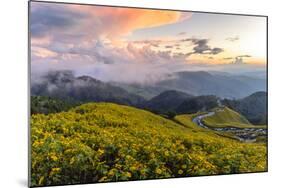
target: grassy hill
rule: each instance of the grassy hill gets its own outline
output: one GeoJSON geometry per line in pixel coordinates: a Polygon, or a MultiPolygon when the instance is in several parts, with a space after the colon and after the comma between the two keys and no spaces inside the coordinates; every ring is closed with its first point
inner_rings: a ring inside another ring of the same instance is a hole
{"type": "Polygon", "coordinates": [[[225,108],[217,108],[215,112],[215,115],[207,117],[203,119],[204,124],[205,124],[209,127],[215,127],[213,128],[222,127],[228,127],[247,128],[258,128],[263,126],[255,126],[250,123],[244,116],[233,110],[227,107],[223,107],[225,108]]]}
{"type": "Polygon", "coordinates": [[[154,97],[148,101],[144,103],[143,107],[146,109],[152,110],[154,112],[165,113],[171,111],[175,111],[177,107],[185,101],[194,97],[194,96],[188,94],[183,92],[172,90],[167,90],[154,97]]]}
{"type": "Polygon", "coordinates": [[[223,104],[236,111],[245,116],[251,123],[259,125],[267,124],[267,92],[255,92],[249,96],[242,99],[237,100],[233,100],[225,99],[222,102],[223,104]]]}
{"type": "Polygon", "coordinates": [[[196,128],[190,119],[185,120],[178,116],[172,121],[144,110],[126,106],[109,103],[89,103],[71,109],[67,112],[63,112],[45,115],[41,114],[33,114],[31,120],[32,152],[32,186],[69,184],[114,181],[162,178],[205,175],[263,171],[267,170],[266,157],[267,153],[265,143],[243,143],[230,139],[196,128]]]}

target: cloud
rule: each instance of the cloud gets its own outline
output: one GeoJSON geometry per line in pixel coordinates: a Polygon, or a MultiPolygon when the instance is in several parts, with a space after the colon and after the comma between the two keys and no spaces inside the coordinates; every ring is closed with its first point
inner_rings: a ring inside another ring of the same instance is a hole
{"type": "Polygon", "coordinates": [[[231,63],[236,64],[243,64],[244,62],[243,63],[243,58],[241,57],[235,57],[234,61],[231,63]]]}
{"type": "Polygon", "coordinates": [[[226,57],[222,59],[226,60],[232,60],[234,58],[232,57],[226,57]]]}
{"type": "Polygon", "coordinates": [[[237,64],[241,64],[245,63],[244,60],[244,58],[249,58],[253,56],[249,55],[245,54],[247,55],[240,55],[233,57],[226,57],[222,59],[227,60],[232,60],[232,62],[230,63],[237,64]]]}
{"type": "Polygon", "coordinates": [[[224,51],[222,48],[221,48],[215,47],[217,48],[212,48],[210,54],[215,55],[220,53],[224,51]]]}
{"type": "Polygon", "coordinates": [[[236,36],[232,37],[227,37],[225,40],[232,42],[234,42],[238,40],[239,40],[239,36],[236,36]]]}
{"type": "Polygon", "coordinates": [[[45,48],[39,47],[33,47],[32,49],[32,53],[35,57],[36,56],[40,58],[53,57],[57,57],[58,55],[59,54],[55,52],[45,48]]]}
{"type": "MultiPolygon", "coordinates": [[[[44,56],[39,53],[33,53],[32,60],[38,63],[32,63],[32,67],[31,69],[33,73],[45,72],[49,70],[71,70],[80,75],[90,75],[98,79],[105,81],[136,82],[140,82],[142,83],[163,78],[171,69],[170,65],[182,65],[186,64],[186,54],[174,54],[170,51],[162,51],[154,50],[149,43],[141,47],[133,42],[127,44],[125,48],[117,48],[105,43],[104,41],[98,41],[88,46],[83,45],[81,46],[71,46],[67,47],[63,45],[62,46],[55,44],[47,49],[40,49],[42,51],[49,50],[56,54],[56,56],[46,55],[44,56]]],[[[32,50],[37,50],[37,47],[32,50]]]]}
{"type": "Polygon", "coordinates": [[[100,36],[115,40],[119,37],[127,35],[137,29],[160,26],[162,25],[174,23],[188,18],[192,14],[183,13],[172,11],[166,11],[143,9],[122,8],[110,7],[77,5],[67,4],[52,4],[40,2],[32,2],[31,7],[31,38],[50,36],[59,40],[73,41],[74,38],[88,40],[99,38],[100,36]],[[70,35],[69,39],[66,38],[70,35]]]}
{"type": "Polygon", "coordinates": [[[186,35],[188,33],[184,32],[180,32],[176,35],[181,35],[179,36],[183,35],[186,35]]]}
{"type": "Polygon", "coordinates": [[[165,48],[173,48],[175,46],[171,45],[166,45],[165,48]]]}
{"type": "Polygon", "coordinates": [[[52,33],[54,32],[65,31],[68,29],[72,29],[79,24],[82,20],[86,18],[86,15],[82,13],[76,12],[69,10],[63,8],[65,7],[59,4],[55,6],[49,4],[45,4],[45,3],[41,6],[40,6],[36,3],[32,3],[31,9],[30,28],[31,36],[32,38],[43,37],[47,35],[51,32],[52,33]]]}
{"type": "Polygon", "coordinates": [[[180,15],[180,17],[178,21],[180,22],[190,19],[192,17],[193,13],[189,12],[181,12],[180,15]]]}
{"type": "Polygon", "coordinates": [[[136,41],[132,41],[130,42],[135,44],[142,45],[149,45],[153,47],[159,47],[160,44],[164,42],[161,40],[138,40],[136,41]]]}
{"type": "Polygon", "coordinates": [[[192,53],[197,54],[195,53],[199,54],[202,54],[210,50],[210,47],[207,45],[208,41],[207,39],[194,39],[192,40],[191,40],[195,46],[193,49],[195,51],[192,53]]]}
{"type": "Polygon", "coordinates": [[[188,39],[184,39],[180,40],[183,42],[190,41],[194,45],[193,50],[194,51],[189,53],[190,55],[195,54],[204,54],[215,55],[220,53],[224,51],[223,48],[216,47],[212,48],[210,47],[208,43],[209,41],[208,39],[204,39],[190,38],[186,38],[188,39]]]}
{"type": "Polygon", "coordinates": [[[250,55],[240,55],[236,57],[246,58],[253,57],[250,55]]]}
{"type": "MultiPolygon", "coordinates": [[[[135,30],[150,27],[156,27],[167,24],[183,21],[190,18],[192,14],[173,11],[165,11],[142,9],[116,8],[65,4],[54,4],[39,2],[31,2],[31,18],[30,22],[31,42],[31,73],[41,73],[51,70],[71,70],[79,75],[86,74],[105,81],[142,82],[146,82],[163,78],[168,73],[172,71],[177,71],[187,65],[189,53],[174,53],[172,47],[179,47],[180,41],[156,40],[150,40],[125,42],[123,37],[128,35],[135,30]],[[164,46],[168,48],[163,51],[164,46]]],[[[219,53],[219,49],[211,48],[214,53],[219,53]]]]}
{"type": "Polygon", "coordinates": [[[240,55],[233,57],[228,57],[222,58],[226,60],[232,59],[235,59],[236,57],[239,58],[249,58],[253,56],[246,54],[244,55],[240,55]]]}
{"type": "Polygon", "coordinates": [[[52,67],[64,68],[73,67],[80,68],[79,66],[98,63],[103,64],[127,63],[129,62],[133,63],[153,61],[151,62],[162,61],[163,57],[169,60],[170,56],[168,52],[162,52],[152,51],[151,47],[158,47],[161,41],[157,40],[149,41],[142,41],[142,48],[138,48],[133,51],[129,48],[127,43],[122,41],[123,37],[135,30],[148,27],[155,27],[184,20],[191,16],[191,14],[172,11],[165,11],[142,9],[136,9],[109,7],[65,4],[53,4],[41,2],[31,2],[31,9],[30,31],[31,35],[31,59],[32,63],[46,68],[48,64],[52,67]],[[121,40],[122,44],[119,43],[121,40]]]}

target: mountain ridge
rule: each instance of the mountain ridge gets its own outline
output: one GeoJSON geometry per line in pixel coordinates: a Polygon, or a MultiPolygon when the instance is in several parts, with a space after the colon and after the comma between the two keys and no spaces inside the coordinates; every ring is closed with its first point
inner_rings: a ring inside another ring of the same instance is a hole
{"type": "Polygon", "coordinates": [[[85,102],[91,102],[89,101],[98,102],[114,102],[119,104],[136,105],[143,102],[145,99],[137,95],[130,93],[123,89],[119,87],[110,85],[109,83],[105,83],[89,76],[83,76],[75,77],[73,73],[68,71],[58,71],[54,72],[50,72],[43,76],[41,82],[31,83],[31,95],[46,96],[52,97],[60,99],[71,98],[69,99],[85,102]]]}

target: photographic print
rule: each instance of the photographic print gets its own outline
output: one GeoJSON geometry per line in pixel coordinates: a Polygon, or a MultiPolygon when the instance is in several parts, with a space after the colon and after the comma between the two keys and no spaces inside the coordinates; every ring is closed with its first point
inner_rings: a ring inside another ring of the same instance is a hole
{"type": "Polygon", "coordinates": [[[30,125],[30,166],[29,183],[31,187],[140,180],[263,172],[267,172],[267,16],[247,15],[171,10],[63,3],[29,1],[29,8],[30,125]]]}

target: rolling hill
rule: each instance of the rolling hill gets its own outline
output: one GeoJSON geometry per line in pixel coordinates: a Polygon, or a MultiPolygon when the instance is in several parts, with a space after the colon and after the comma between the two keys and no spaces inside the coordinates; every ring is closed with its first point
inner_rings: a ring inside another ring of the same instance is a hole
{"type": "Polygon", "coordinates": [[[171,111],[175,111],[180,104],[189,99],[194,97],[194,96],[187,94],[183,92],[172,90],[167,90],[169,91],[165,91],[154,97],[148,101],[142,106],[145,108],[151,110],[155,112],[159,112],[161,113],[171,111]]]}
{"type": "Polygon", "coordinates": [[[146,99],[147,100],[149,100],[154,97],[158,95],[168,89],[161,87],[160,87],[154,84],[149,84],[131,83],[125,83],[115,82],[111,82],[109,83],[115,86],[120,87],[124,89],[130,93],[132,93],[142,97],[146,99]]]}
{"type": "Polygon", "coordinates": [[[218,97],[211,95],[207,96],[199,96],[191,98],[187,100],[186,100],[176,108],[176,112],[180,114],[193,113],[195,113],[199,111],[207,111],[218,106],[218,97]]]}
{"type": "Polygon", "coordinates": [[[256,92],[252,94],[251,95],[239,100],[230,100],[226,99],[222,101],[223,104],[245,116],[250,122],[254,124],[263,125],[267,124],[267,92],[256,92]]]}
{"type": "Polygon", "coordinates": [[[69,111],[46,115],[42,114],[35,114],[31,116],[32,171],[32,186],[67,184],[100,182],[130,180],[176,177],[234,173],[266,171],[266,145],[259,143],[244,143],[223,137],[212,133],[193,128],[194,124],[190,121],[185,121],[181,123],[163,118],[150,112],[132,107],[108,103],[89,103],[70,109],[69,111]]]}
{"type": "Polygon", "coordinates": [[[226,107],[222,108],[217,108],[214,115],[207,117],[203,119],[204,124],[208,126],[209,127],[216,127],[214,128],[221,127],[235,127],[242,128],[253,127],[253,126],[245,117],[234,111],[226,107]]]}

